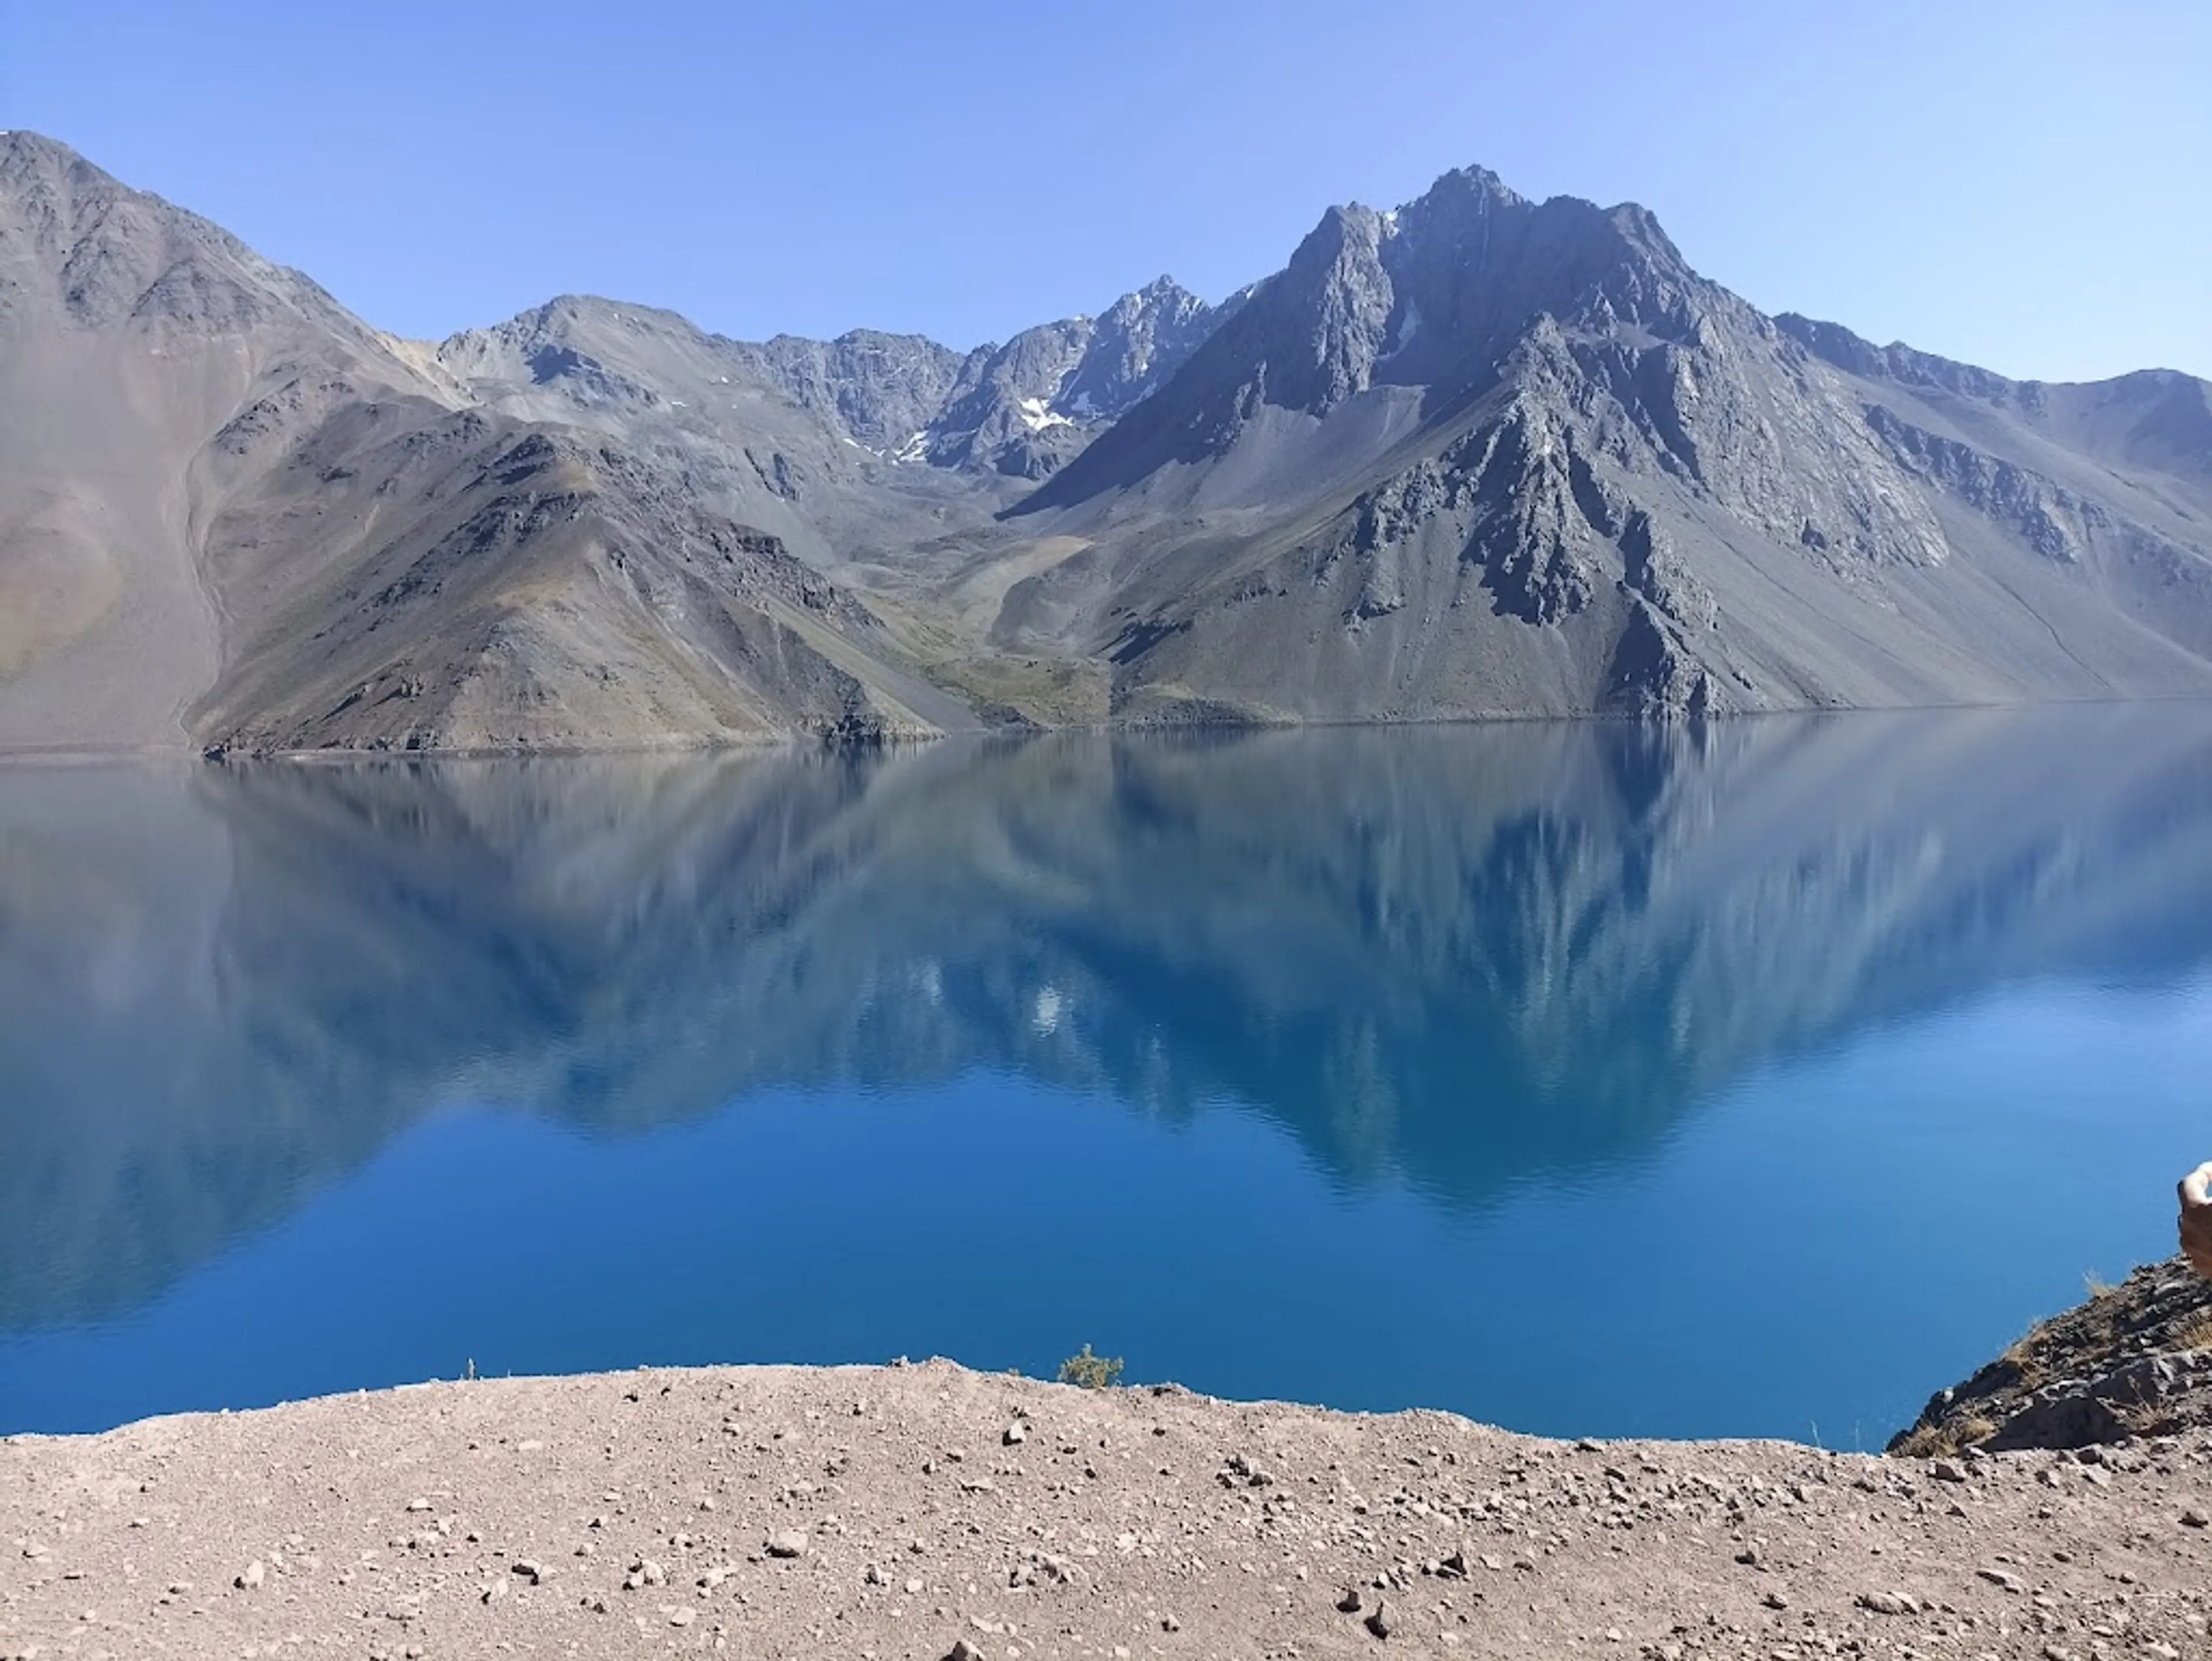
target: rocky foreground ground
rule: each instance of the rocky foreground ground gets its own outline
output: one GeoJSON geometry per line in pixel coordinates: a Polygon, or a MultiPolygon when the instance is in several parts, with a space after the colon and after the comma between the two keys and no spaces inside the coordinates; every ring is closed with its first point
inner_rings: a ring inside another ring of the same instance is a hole
{"type": "Polygon", "coordinates": [[[1425,1411],[1375,1417],[1206,1398],[1171,1386],[1090,1391],[933,1363],[867,1368],[750,1367],[431,1385],[238,1414],[157,1419],[93,1438],[18,1437],[0,1444],[0,1658],[337,1656],[417,1661],[495,1655],[914,1658],[1465,1656],[2023,1656],[2072,1658],[2212,1657],[2212,1435],[2201,1426],[2073,1449],[1963,1450],[1936,1458],[1841,1455],[1784,1443],[1548,1442],[1425,1411]]]}

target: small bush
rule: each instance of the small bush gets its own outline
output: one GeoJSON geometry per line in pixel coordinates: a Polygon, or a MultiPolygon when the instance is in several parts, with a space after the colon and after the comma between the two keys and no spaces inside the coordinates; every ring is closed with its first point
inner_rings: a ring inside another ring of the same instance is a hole
{"type": "Polygon", "coordinates": [[[1918,1427],[1894,1440],[1888,1451],[1894,1456],[1915,1458],[1929,1458],[1956,1454],[1967,1447],[1976,1446],[1995,1435],[1999,1427],[1988,1418],[1975,1415],[1960,1419],[1918,1427]]]}
{"type": "Polygon", "coordinates": [[[1125,1364],[1121,1358],[1107,1358],[1096,1355],[1087,1342],[1079,1352],[1061,1363],[1057,1375],[1060,1382],[1092,1390],[1109,1387],[1118,1383],[1125,1364]]]}

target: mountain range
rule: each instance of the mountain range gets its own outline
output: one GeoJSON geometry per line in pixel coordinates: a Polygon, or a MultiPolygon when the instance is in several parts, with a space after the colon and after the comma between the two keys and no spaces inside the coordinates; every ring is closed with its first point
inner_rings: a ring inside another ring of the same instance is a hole
{"type": "Polygon", "coordinates": [[[1770,317],[1694,271],[1644,208],[1523,199],[1482,169],[1455,171],[1396,210],[1331,208],[1278,272],[1213,305],[1164,277],[1106,307],[964,352],[912,335],[734,342],[651,308],[574,296],[434,344],[392,337],[203,219],[119,183],[59,143],[21,131],[0,136],[0,749],[429,750],[685,746],[813,735],[863,739],[1013,725],[1313,723],[2101,700],[2212,694],[2212,387],[2171,371],[2079,385],[2020,382],[1793,315],[1770,317]]]}

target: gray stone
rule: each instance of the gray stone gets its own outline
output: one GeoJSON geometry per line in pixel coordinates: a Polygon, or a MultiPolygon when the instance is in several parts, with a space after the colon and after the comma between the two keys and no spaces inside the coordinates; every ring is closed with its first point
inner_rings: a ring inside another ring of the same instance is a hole
{"type": "Polygon", "coordinates": [[[1879,1589],[1859,1593],[1855,1601],[1858,1607],[1877,1614],[1897,1616],[1911,1616],[1920,1613],[1921,1606],[1917,1600],[1908,1595],[1893,1591],[1879,1589]]]}

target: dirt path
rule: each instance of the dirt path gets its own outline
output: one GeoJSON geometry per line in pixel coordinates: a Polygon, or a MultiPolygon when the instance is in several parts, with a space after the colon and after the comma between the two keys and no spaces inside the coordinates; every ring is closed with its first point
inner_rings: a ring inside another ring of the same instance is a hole
{"type": "Polygon", "coordinates": [[[1934,1463],[1826,1453],[1783,1443],[1550,1443],[1427,1412],[1371,1418],[1140,1388],[1092,1393],[934,1362],[913,1367],[720,1369],[436,1385],[240,1414],[155,1420],[96,1438],[17,1438],[0,1445],[0,1657],[636,1655],[720,1652],[750,1657],[1302,1657],[1381,1654],[2201,1657],[2212,1653],[2212,1440],[2196,1434],[2075,1456],[2038,1451],[1934,1463]]]}

